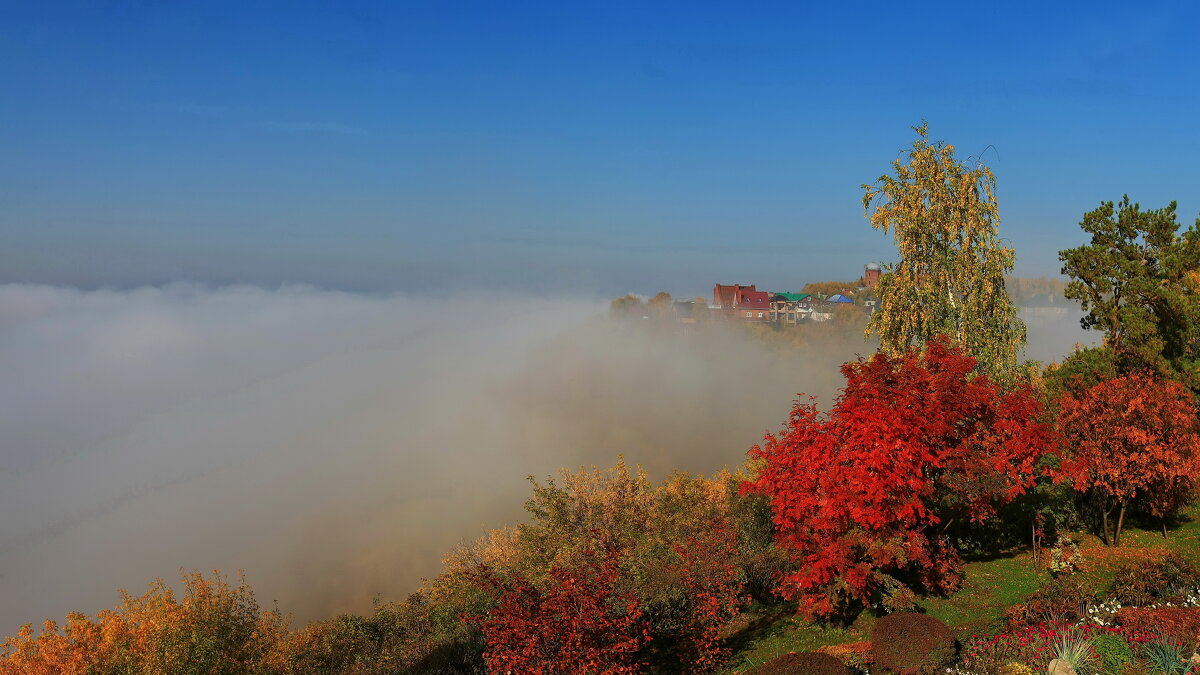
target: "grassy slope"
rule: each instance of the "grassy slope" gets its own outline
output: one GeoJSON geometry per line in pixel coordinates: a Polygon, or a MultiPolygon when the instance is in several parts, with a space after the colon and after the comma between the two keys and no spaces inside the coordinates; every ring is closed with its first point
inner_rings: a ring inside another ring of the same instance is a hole
{"type": "MultiPolygon", "coordinates": [[[[947,623],[961,637],[1002,629],[1005,610],[1023,599],[1049,578],[1047,573],[1033,568],[1028,550],[1019,550],[1005,556],[967,563],[963,589],[949,598],[925,598],[921,603],[927,612],[947,623]]],[[[784,653],[813,650],[821,646],[868,640],[873,617],[865,613],[846,629],[824,628],[807,623],[784,608],[753,611],[735,640],[734,670],[745,670],[784,653]]],[[[1176,552],[1200,565],[1200,505],[1191,509],[1165,540],[1158,531],[1128,527],[1120,548],[1107,548],[1093,535],[1081,533],[1074,535],[1085,562],[1085,573],[1095,588],[1105,589],[1118,567],[1123,564],[1158,558],[1169,551],[1176,552]]]]}

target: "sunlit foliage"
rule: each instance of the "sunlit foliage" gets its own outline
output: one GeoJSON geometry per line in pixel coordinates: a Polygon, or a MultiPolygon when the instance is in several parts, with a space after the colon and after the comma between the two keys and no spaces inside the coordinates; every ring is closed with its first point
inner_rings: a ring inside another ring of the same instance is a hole
{"type": "Polygon", "coordinates": [[[1200,272],[1200,222],[1180,233],[1175,201],[1161,209],[1143,209],[1125,196],[1120,203],[1106,202],[1084,214],[1080,227],[1091,236],[1091,243],[1061,252],[1062,272],[1071,278],[1064,295],[1080,302],[1087,313],[1082,320],[1083,327],[1104,330],[1105,344],[1121,373],[1126,374],[1145,369],[1178,380],[1200,394],[1200,272]]]}
{"type": "Polygon", "coordinates": [[[801,607],[811,617],[837,617],[882,602],[898,610],[908,604],[913,590],[948,594],[960,584],[960,560],[944,532],[953,521],[980,523],[995,515],[996,509],[1030,488],[1039,474],[1038,461],[1052,446],[1052,428],[1039,421],[1043,407],[1027,387],[1005,391],[985,376],[973,377],[974,358],[936,338],[921,353],[914,348],[894,358],[883,353],[843,366],[847,384],[832,410],[824,416],[813,403],[797,402],[784,429],[750,451],[760,465],[758,476],[743,489],[770,497],[780,544],[791,552],[796,568],[784,579],[780,592],[800,601],[801,607]]]}
{"type": "MultiPolygon", "coordinates": [[[[726,654],[720,633],[727,621],[738,613],[747,599],[746,587],[769,588],[784,561],[771,544],[769,517],[753,497],[740,497],[735,489],[740,479],[726,473],[710,479],[675,472],[659,485],[621,462],[611,469],[564,472],[558,479],[534,484],[534,494],[526,505],[533,521],[513,529],[496,531],[479,543],[455,552],[447,561],[447,570],[433,585],[448,593],[472,593],[481,586],[475,580],[481,567],[509,587],[551,598],[566,571],[586,569],[598,551],[610,551],[619,567],[610,592],[622,598],[632,594],[649,629],[651,645],[682,654],[702,672],[716,669],[726,654]]],[[[505,596],[495,595],[493,609],[505,596]]]]}
{"type": "Polygon", "coordinates": [[[37,636],[29,624],[4,642],[0,670],[4,675],[49,675],[131,673],[150,675],[267,673],[264,656],[286,633],[286,619],[276,611],[262,611],[245,580],[233,587],[216,572],[210,579],[196,573],[184,575],[184,591],[181,598],[161,580],[156,580],[142,597],[122,592],[122,604],[114,610],[101,611],[93,620],[79,613],[71,613],[62,627],[49,620],[37,636]]]}
{"type": "Polygon", "coordinates": [[[886,266],[877,286],[879,309],[872,316],[866,332],[879,335],[882,348],[892,357],[941,335],[948,335],[975,357],[981,370],[995,377],[1005,377],[1016,366],[1018,353],[1025,340],[1025,325],[1016,317],[1016,308],[1005,290],[1005,275],[1014,267],[1014,250],[1001,244],[995,176],[981,162],[969,167],[955,158],[953,145],[929,141],[926,123],[914,128],[918,136],[907,156],[893,161],[894,175],[882,175],[874,184],[864,184],[863,208],[873,227],[893,234],[901,258],[897,264],[886,266]]]}
{"type": "Polygon", "coordinates": [[[1134,499],[1144,500],[1152,514],[1162,518],[1171,516],[1194,497],[1200,470],[1200,422],[1195,404],[1186,388],[1176,382],[1152,375],[1130,375],[1104,381],[1078,394],[1067,394],[1061,402],[1060,423],[1065,441],[1066,457],[1060,471],[1061,478],[1071,482],[1077,490],[1093,490],[1103,501],[1101,533],[1106,542],[1119,546],[1127,508],[1134,499]],[[1110,531],[1110,518],[1117,511],[1115,527],[1110,531]]]}

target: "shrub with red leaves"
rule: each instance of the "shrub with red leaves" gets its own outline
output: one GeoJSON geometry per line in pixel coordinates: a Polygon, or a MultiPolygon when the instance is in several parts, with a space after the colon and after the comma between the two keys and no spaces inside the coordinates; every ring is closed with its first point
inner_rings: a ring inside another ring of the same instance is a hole
{"type": "Polygon", "coordinates": [[[1036,463],[1053,446],[1053,429],[1040,421],[1044,408],[1028,388],[1005,391],[985,376],[974,376],[975,359],[941,339],[928,344],[923,354],[913,350],[894,358],[881,354],[842,366],[847,383],[831,412],[823,416],[812,403],[797,402],[786,427],[749,452],[760,463],[757,478],[743,485],[743,491],[764,494],[772,501],[779,545],[790,552],[797,570],[783,579],[779,591],[787,599],[799,599],[801,608],[809,617],[826,618],[885,600],[885,593],[904,593],[914,581],[918,591],[949,593],[961,583],[959,555],[942,534],[950,522],[979,523],[1031,487],[1040,472],[1036,463]]]}
{"type": "Polygon", "coordinates": [[[1126,607],[1119,610],[1116,616],[1117,623],[1124,628],[1146,634],[1159,635],[1195,650],[1200,637],[1200,607],[1179,607],[1133,608],[1126,607]]]}
{"type": "Polygon", "coordinates": [[[580,569],[553,568],[550,572],[551,583],[548,589],[540,590],[520,578],[507,582],[485,568],[478,570],[478,582],[499,593],[498,606],[486,617],[469,617],[471,621],[480,625],[487,647],[484,656],[490,671],[539,674],[566,673],[585,673],[599,675],[615,675],[641,672],[635,656],[649,638],[648,631],[637,596],[613,590],[619,575],[617,554],[609,553],[601,562],[592,561],[580,569]]]}

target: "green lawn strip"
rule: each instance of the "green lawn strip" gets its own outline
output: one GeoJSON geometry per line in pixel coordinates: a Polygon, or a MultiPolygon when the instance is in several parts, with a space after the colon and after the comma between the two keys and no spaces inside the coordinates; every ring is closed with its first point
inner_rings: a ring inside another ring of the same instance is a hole
{"type": "Polygon", "coordinates": [[[773,622],[770,629],[757,633],[744,648],[736,652],[732,661],[732,672],[745,672],[779,656],[792,652],[813,651],[823,646],[849,643],[868,639],[869,633],[863,634],[856,625],[848,629],[828,628],[810,623],[799,617],[786,617],[773,622]]]}
{"type": "Polygon", "coordinates": [[[1048,575],[1033,568],[1029,555],[1023,554],[966,563],[963,588],[949,598],[925,598],[921,603],[928,613],[950,626],[960,636],[1002,629],[1006,610],[1030,594],[1048,579],[1048,575]]]}

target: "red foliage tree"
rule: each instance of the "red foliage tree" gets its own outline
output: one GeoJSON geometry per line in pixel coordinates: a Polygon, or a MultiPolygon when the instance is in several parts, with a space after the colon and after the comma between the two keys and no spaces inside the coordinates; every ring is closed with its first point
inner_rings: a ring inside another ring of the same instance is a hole
{"type": "Polygon", "coordinates": [[[583,673],[599,675],[616,675],[641,672],[635,656],[650,638],[639,601],[633,594],[617,592],[614,587],[620,575],[617,552],[611,552],[601,561],[591,560],[579,569],[551,568],[549,588],[540,591],[521,577],[507,582],[485,568],[478,572],[478,582],[498,592],[498,606],[486,617],[473,617],[473,621],[479,623],[487,645],[484,657],[491,672],[543,674],[564,673],[583,673]]]}
{"type": "Polygon", "coordinates": [[[811,617],[833,617],[856,604],[867,605],[880,601],[886,593],[909,595],[905,580],[926,592],[952,592],[961,581],[959,556],[943,535],[952,521],[981,522],[1035,483],[1038,459],[1052,446],[1052,428],[1040,421],[1043,407],[1027,387],[1006,392],[985,376],[973,377],[974,359],[938,338],[922,353],[912,350],[893,358],[883,354],[843,365],[846,385],[830,413],[822,416],[813,403],[796,402],[786,428],[749,452],[761,462],[756,479],[743,485],[743,490],[766,494],[772,502],[779,543],[791,552],[798,569],[781,581],[781,594],[800,600],[802,609],[811,617]]]}
{"type": "Polygon", "coordinates": [[[1134,374],[1106,380],[1080,393],[1066,393],[1062,399],[1059,422],[1066,445],[1066,456],[1058,474],[1058,479],[1072,482],[1077,490],[1094,490],[1103,499],[1101,532],[1105,542],[1118,546],[1128,504],[1136,498],[1143,498],[1152,514],[1165,519],[1172,515],[1194,497],[1200,467],[1200,424],[1190,392],[1178,382],[1147,374],[1134,374]],[[1115,528],[1110,536],[1110,518],[1114,510],[1119,510],[1115,528]]]}

